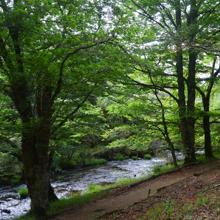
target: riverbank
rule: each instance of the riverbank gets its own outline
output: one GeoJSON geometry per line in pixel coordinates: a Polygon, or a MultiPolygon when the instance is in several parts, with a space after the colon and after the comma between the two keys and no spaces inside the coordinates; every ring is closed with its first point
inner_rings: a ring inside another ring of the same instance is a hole
{"type": "MultiPolygon", "coordinates": [[[[111,185],[117,184],[119,180],[120,183],[122,178],[123,179],[136,179],[142,178],[146,176],[152,175],[154,167],[160,166],[168,162],[164,159],[157,158],[153,158],[150,160],[130,160],[132,159],[121,161],[111,161],[104,165],[98,167],[87,169],[83,169],[66,171],[60,179],[51,183],[54,189],[56,194],[61,200],[58,205],[68,203],[70,202],[62,199],[71,197],[76,195],[78,196],[77,200],[88,200],[91,196],[91,194],[86,195],[83,197],[80,196],[89,190],[95,187],[93,186],[101,185],[105,189],[111,185]]],[[[20,188],[24,188],[26,186],[22,185],[18,187],[12,187],[0,188],[0,219],[6,220],[15,218],[22,215],[26,214],[30,209],[30,199],[28,198],[22,199],[18,192],[20,188]]],[[[75,202],[75,197],[69,201],[74,200],[75,202]]]]}
{"type": "Polygon", "coordinates": [[[174,219],[201,219],[210,212],[212,213],[211,218],[205,218],[208,219],[219,219],[218,207],[213,206],[215,200],[218,205],[220,201],[219,202],[217,195],[214,199],[213,194],[219,195],[220,185],[220,160],[216,160],[208,163],[195,165],[181,168],[174,172],[170,172],[166,174],[140,182],[140,183],[117,189],[112,191],[103,197],[79,207],[68,208],[60,214],[51,218],[55,220],[65,220],[69,219],[80,220],[100,219],[105,220],[116,219],[120,220],[125,219],[174,219]],[[190,215],[194,218],[189,218],[190,215]]]}
{"type": "MultiPolygon", "coordinates": [[[[125,190],[131,189],[136,186],[147,181],[155,179],[161,175],[174,172],[181,168],[177,168],[172,164],[167,164],[163,165],[159,165],[155,166],[151,175],[145,176],[138,178],[120,179],[116,182],[111,184],[94,184],[90,185],[88,189],[82,193],[73,193],[69,198],[63,199],[62,199],[51,204],[50,210],[48,210],[49,219],[53,219],[57,217],[57,215],[72,209],[74,206],[74,209],[78,209],[87,204],[89,204],[98,200],[112,195],[113,194],[121,193],[123,191],[127,191],[125,190]]],[[[18,220],[33,220],[31,216],[27,215],[19,218],[16,219],[18,220]]],[[[181,162],[178,164],[182,164],[181,162]]]]}
{"type": "MultiPolygon", "coordinates": [[[[171,173],[178,173],[179,170],[174,169],[173,165],[163,165],[167,162],[158,158],[155,158],[151,160],[138,160],[114,161],[104,166],[89,170],[86,170],[81,173],[67,173],[66,177],[59,182],[55,184],[55,191],[62,199],[55,203],[51,207],[49,211],[48,209],[49,216],[53,216],[61,212],[78,207],[82,207],[86,204],[90,204],[97,201],[102,198],[108,198],[108,195],[114,193],[116,190],[116,194],[120,194],[121,190],[125,192],[130,189],[132,190],[135,185],[140,185],[142,182],[148,184],[148,182],[158,178],[163,173],[167,173],[164,175],[168,175],[168,171],[171,173]]],[[[12,219],[12,215],[14,220],[15,216],[19,216],[19,205],[15,203],[14,209],[15,213],[9,213],[9,215],[2,215],[3,219],[12,219]]],[[[147,190],[150,190],[141,194],[145,195],[151,195],[152,188],[147,190]]],[[[198,156],[198,160],[204,162],[204,156],[200,155],[202,156],[198,156]]],[[[26,201],[21,199],[22,205],[24,205],[26,201]]],[[[20,208],[26,208],[26,213],[29,208],[24,206],[20,208]]],[[[185,168],[177,168],[180,169],[187,169],[185,168]]],[[[172,175],[171,180],[172,182],[172,175]]],[[[116,198],[117,201],[117,195],[116,198]]]]}

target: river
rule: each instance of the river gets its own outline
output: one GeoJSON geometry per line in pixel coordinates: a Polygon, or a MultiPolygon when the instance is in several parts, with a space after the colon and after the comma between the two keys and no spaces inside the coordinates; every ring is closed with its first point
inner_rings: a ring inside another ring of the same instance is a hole
{"type": "MultiPolygon", "coordinates": [[[[86,190],[90,184],[96,184],[113,183],[120,179],[125,178],[137,178],[145,176],[151,175],[154,167],[158,165],[164,165],[168,160],[161,158],[153,158],[150,160],[132,160],[130,159],[122,161],[111,161],[104,165],[98,167],[86,169],[82,169],[70,171],[65,171],[62,176],[59,180],[53,182],[52,185],[54,187],[56,195],[60,198],[66,198],[71,192],[82,191],[86,190]]],[[[20,216],[26,214],[30,209],[30,198],[23,199],[22,200],[17,192],[19,188],[25,187],[25,185],[21,185],[16,187],[4,187],[0,188],[0,219],[3,220],[13,219],[20,216]]]]}

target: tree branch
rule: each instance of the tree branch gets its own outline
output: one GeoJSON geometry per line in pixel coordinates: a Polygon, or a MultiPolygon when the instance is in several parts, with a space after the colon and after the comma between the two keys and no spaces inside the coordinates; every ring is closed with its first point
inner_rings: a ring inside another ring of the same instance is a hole
{"type": "Polygon", "coordinates": [[[88,99],[90,95],[91,95],[94,90],[91,90],[84,98],[77,106],[74,110],[69,113],[57,126],[52,130],[52,136],[55,132],[56,133],[57,130],[65,124],[67,120],[75,115],[84,104],[88,99]]]}
{"type": "Polygon", "coordinates": [[[83,45],[66,54],[66,55],[62,61],[60,67],[59,73],[59,77],[57,83],[54,93],[52,96],[52,102],[50,103],[53,103],[56,98],[59,94],[61,90],[63,78],[65,64],[70,57],[78,53],[79,51],[88,49],[96,46],[102,44],[106,43],[112,40],[113,37],[111,37],[105,40],[95,42],[91,44],[85,45],[83,45]]]}

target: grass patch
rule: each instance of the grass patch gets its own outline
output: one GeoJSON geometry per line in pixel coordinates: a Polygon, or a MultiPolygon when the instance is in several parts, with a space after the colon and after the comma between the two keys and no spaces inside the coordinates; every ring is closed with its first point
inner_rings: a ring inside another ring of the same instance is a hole
{"type": "Polygon", "coordinates": [[[155,176],[163,174],[176,169],[176,167],[172,164],[169,163],[169,164],[155,166],[153,170],[153,175],[155,176]]]}
{"type": "Polygon", "coordinates": [[[220,159],[220,151],[218,150],[214,150],[213,153],[213,158],[211,158],[207,159],[205,156],[205,154],[199,155],[196,156],[197,161],[201,163],[213,161],[212,160],[220,159]]]}
{"type": "Polygon", "coordinates": [[[168,200],[166,201],[157,203],[148,209],[145,215],[140,218],[139,220],[157,220],[163,220],[167,219],[172,220],[190,219],[194,219],[192,217],[194,209],[193,204],[194,203],[190,203],[182,204],[180,205],[177,201],[173,200],[168,200]]]}
{"type": "Polygon", "coordinates": [[[73,206],[79,206],[87,203],[104,196],[105,195],[110,191],[114,189],[131,185],[147,179],[147,177],[141,177],[143,178],[129,179],[121,179],[116,182],[112,184],[106,184],[102,185],[98,184],[91,184],[86,191],[82,192],[83,193],[72,194],[72,196],[68,198],[53,202],[48,212],[49,217],[59,213],[66,208],[73,206]]]}
{"type": "Polygon", "coordinates": [[[120,153],[117,153],[114,158],[114,160],[121,161],[123,161],[124,160],[129,158],[124,155],[120,153]]]}
{"type": "Polygon", "coordinates": [[[154,220],[159,219],[157,220],[171,219],[175,211],[175,203],[172,201],[164,201],[166,202],[161,202],[156,204],[151,208],[147,211],[146,215],[145,215],[138,220],[146,220],[150,219],[154,220]]]}
{"type": "Polygon", "coordinates": [[[205,205],[209,204],[209,198],[205,196],[201,196],[197,198],[196,202],[196,206],[201,207],[201,206],[205,206],[205,205]]]}
{"type": "Polygon", "coordinates": [[[193,219],[207,219],[208,214],[212,214],[211,219],[219,219],[216,217],[220,215],[219,195],[215,195],[215,191],[213,197],[213,192],[209,194],[198,194],[196,199],[194,200],[180,200],[170,199],[166,201],[163,201],[156,203],[152,206],[147,209],[146,214],[140,218],[138,219],[141,220],[155,220],[153,219],[162,220],[167,219],[172,220],[193,219]]]}

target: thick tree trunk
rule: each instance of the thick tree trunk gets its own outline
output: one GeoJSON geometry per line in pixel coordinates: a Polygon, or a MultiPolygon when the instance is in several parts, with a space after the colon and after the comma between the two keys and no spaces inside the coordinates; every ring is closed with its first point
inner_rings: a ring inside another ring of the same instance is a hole
{"type": "Polygon", "coordinates": [[[203,107],[204,111],[203,122],[204,135],[205,153],[206,158],[213,158],[212,146],[211,141],[211,135],[210,122],[210,118],[208,114],[209,112],[209,97],[204,97],[203,100],[203,107]]]}
{"type": "MultiPolygon", "coordinates": [[[[176,45],[177,50],[176,55],[176,68],[178,83],[179,110],[180,126],[180,131],[185,152],[185,163],[191,163],[196,161],[195,152],[195,124],[194,113],[195,109],[194,104],[195,106],[195,85],[196,61],[197,55],[194,50],[194,44],[196,34],[192,29],[189,38],[190,47],[189,50],[188,78],[187,79],[187,102],[186,102],[184,81],[183,62],[182,40],[178,38],[176,45]]],[[[197,16],[196,9],[196,4],[195,0],[190,0],[190,5],[191,5],[189,17],[188,22],[188,26],[191,28],[196,21],[197,16]]],[[[176,0],[176,17],[177,33],[181,32],[182,23],[181,8],[181,4],[180,0],[176,0]]]]}
{"type": "Polygon", "coordinates": [[[195,92],[196,84],[195,80],[196,72],[196,67],[197,53],[195,49],[196,38],[197,30],[196,31],[197,14],[198,10],[196,0],[190,0],[190,10],[189,15],[187,19],[187,22],[189,30],[189,44],[188,56],[189,58],[188,63],[188,67],[187,88],[187,92],[188,96],[187,101],[187,119],[186,121],[187,125],[188,141],[188,145],[186,153],[185,163],[189,163],[194,162],[196,161],[195,148],[195,92]]]}
{"type": "Polygon", "coordinates": [[[49,201],[48,197],[49,193],[50,178],[49,171],[49,146],[50,128],[50,124],[47,120],[43,120],[39,119],[38,121],[29,121],[23,122],[22,141],[22,148],[24,167],[25,177],[28,188],[31,201],[31,209],[36,218],[41,219],[45,219],[46,215],[47,208],[49,207],[49,201]]]}
{"type": "Polygon", "coordinates": [[[183,117],[184,118],[180,118],[180,128],[182,140],[184,149],[185,157],[185,163],[187,164],[195,162],[196,158],[195,157],[195,152],[193,140],[194,134],[193,128],[189,128],[190,121],[187,118],[183,117]]]}
{"type": "MultiPolygon", "coordinates": [[[[186,104],[185,97],[185,90],[183,72],[183,61],[182,50],[180,45],[178,45],[178,50],[176,54],[176,67],[178,79],[178,90],[179,104],[178,102],[179,108],[179,116],[180,120],[179,123],[180,131],[184,149],[185,155],[185,163],[191,163],[195,161],[196,159],[195,155],[194,140],[195,135],[194,128],[194,118],[193,116],[189,116],[189,114],[187,110],[188,109],[186,104]]],[[[193,105],[191,108],[192,112],[194,110],[193,105]]]]}

